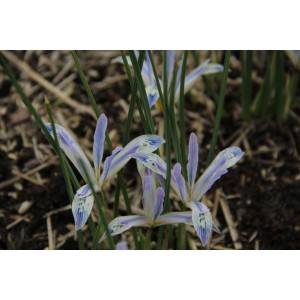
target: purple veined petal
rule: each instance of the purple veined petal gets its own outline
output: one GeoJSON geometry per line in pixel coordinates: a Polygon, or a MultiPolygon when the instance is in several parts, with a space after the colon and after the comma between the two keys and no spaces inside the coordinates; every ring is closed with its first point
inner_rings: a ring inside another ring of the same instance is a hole
{"type": "Polygon", "coordinates": [[[210,63],[206,69],[202,74],[203,75],[207,75],[216,73],[221,72],[224,70],[224,67],[221,65],[220,64],[210,63]]]}
{"type": "Polygon", "coordinates": [[[188,161],[187,166],[188,180],[189,190],[190,194],[193,189],[195,181],[197,171],[198,167],[198,144],[197,137],[195,133],[191,133],[189,140],[189,146],[188,161]]]}
{"type": "Polygon", "coordinates": [[[166,177],[166,173],[167,167],[165,161],[161,159],[158,155],[151,153],[135,153],[131,156],[140,162],[144,165],[144,167],[148,168],[154,172],[164,177],[165,178],[166,177]]]}
{"type": "Polygon", "coordinates": [[[119,241],[116,245],[116,250],[128,250],[128,243],[126,241],[123,240],[119,241]]]}
{"type": "Polygon", "coordinates": [[[107,117],[103,114],[102,113],[98,119],[94,136],[93,153],[94,166],[95,170],[96,177],[96,181],[98,181],[100,177],[100,165],[103,157],[104,147],[105,134],[107,127],[107,117]]]}
{"type": "Polygon", "coordinates": [[[85,224],[91,212],[93,206],[94,200],[92,193],[88,185],[84,185],[79,189],[77,191],[72,202],[72,211],[75,222],[75,229],[78,230],[82,229],[82,228],[85,224]]]}
{"type": "Polygon", "coordinates": [[[145,60],[146,70],[148,74],[148,77],[150,81],[150,85],[155,86],[156,84],[155,76],[154,75],[152,66],[151,62],[148,51],[150,51],[152,50],[148,50],[147,52],[146,50],[145,58],[146,58],[145,60]]]}
{"type": "Polygon", "coordinates": [[[103,170],[100,179],[100,186],[103,187],[107,181],[107,175],[110,168],[111,162],[113,159],[123,148],[122,146],[118,146],[113,150],[111,155],[105,159],[104,164],[103,170]]]}
{"type": "Polygon", "coordinates": [[[228,172],[227,168],[229,168],[238,162],[245,153],[238,147],[229,147],[222,151],[221,151],[195,184],[192,196],[192,198],[196,200],[200,200],[203,195],[210,189],[214,182],[220,178],[223,175],[228,172]]]}
{"type": "Polygon", "coordinates": [[[148,220],[152,223],[154,219],[154,209],[156,200],[155,197],[156,188],[155,184],[155,180],[153,174],[151,175],[147,175],[145,178],[143,188],[143,193],[142,202],[145,216],[146,216],[148,220]]]}
{"type": "Polygon", "coordinates": [[[209,208],[203,203],[199,202],[195,200],[191,200],[193,201],[188,202],[187,206],[193,211],[197,212],[201,214],[203,214],[209,211],[209,208]]]}
{"type": "MultiPolygon", "coordinates": [[[[79,163],[79,158],[83,162],[86,168],[86,170],[89,176],[92,181],[95,181],[95,173],[92,168],[91,165],[86,156],[77,142],[65,128],[57,124],[55,124],[56,131],[60,147],[73,164],[77,169],[78,170],[85,181],[87,184],[87,180],[82,169],[80,164],[79,163]]],[[[48,131],[54,139],[51,124],[47,123],[45,125],[48,131]]]]}
{"type": "MultiPolygon", "coordinates": [[[[207,69],[209,65],[209,60],[207,60],[204,62],[190,73],[190,74],[185,77],[184,90],[184,94],[186,94],[192,87],[200,76],[204,74],[204,73],[207,69]]],[[[176,88],[175,95],[175,102],[178,98],[179,100],[180,88],[180,77],[178,77],[177,80],[179,80],[178,85],[176,88]]]]}
{"type": "Polygon", "coordinates": [[[128,144],[127,144],[125,148],[128,146],[128,148],[132,147],[134,145],[138,145],[140,146],[138,150],[139,153],[151,153],[157,150],[162,143],[165,143],[165,140],[162,138],[156,135],[143,135],[138,137],[133,140],[128,144]]]}
{"type": "Polygon", "coordinates": [[[203,214],[204,213],[200,213],[193,211],[192,214],[192,218],[194,227],[200,239],[203,246],[204,247],[205,247],[210,237],[212,229],[212,217],[210,212],[209,211],[203,214]]]}
{"type": "Polygon", "coordinates": [[[150,108],[156,103],[159,98],[159,92],[156,86],[146,86],[146,92],[148,100],[148,101],[150,108]]]}
{"type": "MultiPolygon", "coordinates": [[[[167,167],[166,162],[157,155],[152,153],[136,153],[131,156],[141,162],[144,166],[150,169],[157,174],[161,176],[165,179],[166,177],[167,167]]],[[[174,175],[172,171],[171,173],[171,185],[172,187],[175,191],[177,195],[181,195],[174,175]]]]}
{"type": "Polygon", "coordinates": [[[185,212],[175,212],[164,214],[159,216],[155,221],[154,227],[155,227],[168,224],[176,224],[178,223],[191,224],[192,220],[192,211],[187,211],[185,212]]]}
{"type": "Polygon", "coordinates": [[[106,176],[107,178],[111,178],[114,175],[131,159],[133,154],[140,153],[150,153],[156,150],[165,140],[160,137],[156,135],[143,135],[136,138],[129,143],[116,155],[115,155],[111,161],[109,169],[106,176]]]}
{"type": "Polygon", "coordinates": [[[148,174],[146,174],[146,172],[147,168],[138,160],[136,160],[138,172],[141,178],[142,182],[142,186],[144,186],[144,182],[146,175],[150,175],[148,174]]]}
{"type": "MultiPolygon", "coordinates": [[[[111,236],[114,236],[120,234],[125,231],[131,228],[132,227],[140,227],[138,226],[146,227],[150,227],[150,226],[146,217],[144,216],[132,215],[130,216],[124,216],[115,218],[112,222],[110,222],[108,226],[111,236]]],[[[102,237],[99,241],[100,244],[107,236],[105,232],[102,237]]]]}
{"type": "Polygon", "coordinates": [[[166,50],[167,62],[167,71],[168,87],[170,87],[171,82],[174,69],[175,61],[175,51],[173,50],[168,50],[167,52],[166,50]]]}
{"type": "Polygon", "coordinates": [[[147,175],[151,175],[152,174],[152,170],[149,170],[151,169],[145,167],[139,160],[136,160],[137,166],[138,171],[140,176],[141,176],[142,182],[142,186],[144,186],[144,182],[145,178],[147,175]]]}
{"type": "Polygon", "coordinates": [[[163,207],[165,194],[164,189],[161,187],[159,187],[156,191],[156,196],[154,210],[154,220],[155,220],[160,216],[163,211],[163,207]]]}
{"type": "Polygon", "coordinates": [[[173,174],[175,182],[179,191],[179,195],[181,199],[185,204],[188,199],[188,194],[185,180],[181,174],[181,167],[180,163],[176,163],[173,169],[173,174]]]}
{"type": "MultiPolygon", "coordinates": [[[[148,53],[146,51],[146,60],[144,60],[141,72],[142,78],[145,86],[152,85],[153,83],[153,74],[151,64],[151,62],[148,62],[147,59],[147,55],[148,53]]],[[[139,58],[139,52],[135,50],[136,59],[138,60],[139,58]]]]}

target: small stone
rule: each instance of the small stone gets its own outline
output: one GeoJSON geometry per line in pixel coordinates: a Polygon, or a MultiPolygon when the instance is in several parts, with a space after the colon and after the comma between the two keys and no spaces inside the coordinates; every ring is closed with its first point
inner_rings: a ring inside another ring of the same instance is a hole
{"type": "Polygon", "coordinates": [[[33,201],[29,201],[27,200],[23,202],[22,202],[18,210],[18,213],[21,215],[27,212],[32,205],[33,203],[33,201]]]}
{"type": "Polygon", "coordinates": [[[14,184],[15,189],[18,189],[16,190],[22,191],[23,189],[23,188],[22,184],[21,184],[17,182],[17,183],[14,184]]]}

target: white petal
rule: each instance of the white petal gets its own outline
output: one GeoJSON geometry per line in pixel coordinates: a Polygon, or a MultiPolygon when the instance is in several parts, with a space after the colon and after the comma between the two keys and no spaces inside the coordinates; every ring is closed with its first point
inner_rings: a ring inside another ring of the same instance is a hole
{"type": "Polygon", "coordinates": [[[154,176],[152,174],[146,176],[144,181],[143,190],[143,194],[142,201],[145,214],[145,215],[150,222],[153,222],[154,218],[154,211],[156,199],[155,200],[156,194],[155,196],[156,191],[155,180],[154,176]]]}
{"type": "Polygon", "coordinates": [[[206,246],[207,243],[210,237],[212,229],[212,217],[210,212],[209,211],[204,214],[193,211],[192,214],[192,218],[194,226],[195,229],[200,239],[203,246],[203,247],[206,246]]]}
{"type": "MultiPolygon", "coordinates": [[[[80,159],[82,161],[85,167],[90,179],[95,182],[95,173],[92,168],[86,156],[79,145],[67,130],[63,127],[55,123],[55,127],[57,135],[58,140],[60,147],[66,155],[71,161],[80,173],[86,183],[88,182],[83,169],[80,163],[80,159]]],[[[48,131],[54,139],[51,124],[47,123],[45,125],[48,131]]]]}
{"type": "Polygon", "coordinates": [[[154,227],[162,225],[171,224],[183,223],[187,224],[191,224],[192,220],[192,211],[187,211],[185,212],[174,212],[161,215],[155,220],[155,224],[154,227]]]}
{"type": "Polygon", "coordinates": [[[188,175],[189,191],[191,192],[193,189],[196,175],[198,167],[198,144],[197,137],[195,133],[191,133],[189,140],[189,147],[188,160],[187,167],[188,175]]]}
{"type": "Polygon", "coordinates": [[[146,86],[146,92],[148,100],[148,101],[150,108],[158,101],[159,97],[159,92],[157,87],[155,86],[146,86]]]}
{"type": "Polygon", "coordinates": [[[192,196],[193,200],[200,200],[203,195],[210,189],[214,182],[220,178],[223,175],[228,172],[227,168],[229,168],[239,161],[244,154],[244,152],[238,147],[230,147],[220,152],[214,160],[198,180],[195,184],[192,196]]]}
{"type": "Polygon", "coordinates": [[[126,145],[112,160],[106,177],[110,178],[114,175],[132,158],[134,154],[139,153],[150,153],[156,150],[165,140],[158,136],[154,135],[143,135],[136,138],[126,145]]]}
{"type": "Polygon", "coordinates": [[[78,189],[74,197],[72,204],[72,212],[74,217],[76,230],[80,230],[83,227],[87,220],[91,212],[93,206],[94,200],[93,194],[87,184],[78,189]]]}
{"type": "Polygon", "coordinates": [[[105,115],[103,114],[102,113],[97,122],[96,128],[94,136],[93,153],[94,164],[96,177],[96,180],[98,180],[100,176],[100,165],[103,157],[104,147],[105,134],[107,126],[107,119],[105,115]]]}
{"type": "MultiPolygon", "coordinates": [[[[114,236],[119,234],[133,227],[141,226],[145,227],[149,227],[148,222],[145,216],[132,215],[130,216],[124,216],[115,218],[112,222],[110,222],[108,226],[111,236],[114,236]]],[[[99,241],[100,244],[107,236],[105,232],[102,237],[99,241]]]]}

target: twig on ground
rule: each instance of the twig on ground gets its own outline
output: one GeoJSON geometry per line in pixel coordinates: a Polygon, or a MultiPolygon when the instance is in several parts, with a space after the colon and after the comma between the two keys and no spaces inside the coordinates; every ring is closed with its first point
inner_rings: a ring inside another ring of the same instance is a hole
{"type": "Polygon", "coordinates": [[[44,215],[43,218],[46,218],[55,214],[59,214],[58,213],[66,211],[71,209],[71,205],[69,204],[65,206],[58,209],[53,210],[44,215]]]}
{"type": "Polygon", "coordinates": [[[28,214],[23,216],[21,217],[20,217],[6,226],[6,229],[9,230],[21,222],[27,219],[28,221],[27,217],[28,219],[28,214]]]}
{"type": "Polygon", "coordinates": [[[230,211],[229,204],[228,206],[227,200],[220,197],[220,203],[225,219],[228,226],[229,232],[232,240],[234,244],[235,249],[239,250],[242,249],[242,244],[238,241],[239,237],[238,231],[236,230],[232,215],[230,211]]]}
{"type": "MultiPolygon", "coordinates": [[[[28,180],[28,176],[35,173],[57,162],[57,158],[55,156],[54,158],[49,161],[49,162],[42,164],[35,168],[23,174],[19,173],[14,177],[4,181],[0,182],[0,189],[2,189],[13,184],[22,178],[26,179],[23,177],[26,176],[27,176],[27,178],[25,178],[28,180]]],[[[36,184],[36,181],[32,182],[36,184]]]]}
{"type": "Polygon", "coordinates": [[[48,216],[46,221],[47,225],[48,241],[49,246],[49,250],[55,250],[55,240],[54,231],[53,233],[52,227],[51,216],[48,216]]]}

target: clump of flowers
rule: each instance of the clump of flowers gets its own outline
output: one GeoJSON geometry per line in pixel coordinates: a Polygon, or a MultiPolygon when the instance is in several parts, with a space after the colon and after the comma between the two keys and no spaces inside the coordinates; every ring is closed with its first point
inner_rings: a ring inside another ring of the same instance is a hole
{"type": "MultiPolygon", "coordinates": [[[[164,202],[170,199],[165,199],[165,186],[167,178],[167,164],[158,154],[154,153],[165,140],[157,135],[149,134],[137,137],[131,141],[124,147],[118,145],[104,161],[102,166],[107,125],[107,117],[102,113],[97,121],[96,129],[94,134],[93,153],[93,168],[80,146],[66,129],[58,124],[54,124],[51,118],[51,124],[45,124],[49,133],[54,137],[53,129],[55,128],[57,141],[60,147],[79,172],[86,183],[77,190],[72,203],[72,212],[74,217],[76,230],[82,229],[91,213],[94,201],[99,197],[94,193],[101,193],[106,183],[114,177],[127,163],[132,158],[136,159],[138,171],[142,181],[142,195],[141,200],[144,214],[136,215],[118,216],[108,223],[97,201],[99,212],[102,219],[93,237],[93,246],[108,238],[113,248],[111,236],[119,235],[133,227],[140,227],[153,228],[164,225],[175,224],[184,224],[193,225],[203,246],[206,246],[213,231],[220,233],[219,229],[213,221],[209,208],[202,202],[202,198],[217,180],[242,158],[245,153],[238,147],[229,147],[220,152],[200,177],[196,180],[199,158],[198,159],[199,149],[196,133],[191,133],[189,140],[186,172],[182,172],[182,165],[178,161],[172,168],[168,165],[171,172],[170,183],[176,194],[188,211],[164,212],[164,202]],[[102,224],[105,228],[105,233],[101,228],[102,224]]],[[[199,76],[223,71],[223,66],[205,61],[184,78],[182,76],[183,58],[179,64],[179,68],[175,70],[175,51],[167,51],[164,56],[167,60],[167,69],[167,75],[164,79],[164,84],[174,97],[175,101],[179,99],[180,87],[180,81],[184,80],[184,93],[188,92],[199,76]]],[[[142,75],[148,100],[149,106],[153,106],[159,99],[158,87],[162,89],[162,80],[156,81],[149,54],[146,50],[145,60],[142,67],[142,75]]],[[[117,249],[127,249],[126,240],[117,245],[117,249]]],[[[169,105],[168,99],[164,99],[164,105],[169,105]]],[[[128,64],[132,65],[131,60],[127,56],[128,64]]],[[[123,62],[119,56],[116,61],[123,62]]],[[[171,135],[176,135],[176,128],[171,135]]],[[[180,160],[178,153],[178,146],[176,156],[180,160]]],[[[178,143],[173,136],[174,144],[178,143]]],[[[132,60],[135,56],[131,52],[132,60]]],[[[150,133],[155,131],[151,128],[150,133]]],[[[149,109],[146,101],[146,108],[149,109]]]]}
{"type": "MultiPolygon", "coordinates": [[[[146,169],[139,173],[142,174],[148,174],[143,178],[142,176],[143,186],[143,191],[142,202],[144,211],[144,215],[121,216],[114,219],[109,225],[109,229],[112,236],[117,235],[133,227],[155,227],[163,225],[181,223],[185,223],[189,224],[191,222],[192,218],[191,212],[174,212],[162,214],[165,194],[163,188],[159,187],[153,172],[149,169],[144,168],[146,169]]],[[[102,242],[106,237],[105,233],[99,242],[102,242]]]]}
{"type": "MultiPolygon", "coordinates": [[[[192,210],[192,221],[195,229],[204,247],[206,245],[211,234],[212,229],[213,231],[220,232],[216,225],[212,222],[212,216],[207,206],[200,201],[204,194],[210,189],[214,182],[227,172],[229,168],[238,162],[244,154],[242,150],[238,147],[230,147],[220,152],[203,174],[195,182],[198,165],[198,142],[195,133],[191,133],[189,141],[189,150],[187,168],[188,177],[186,181],[181,173],[181,163],[176,163],[171,173],[171,185],[178,196],[183,202],[187,206],[192,210]]],[[[166,178],[167,168],[165,161],[161,159],[158,155],[150,153],[135,153],[132,156],[141,162],[145,166],[160,175],[166,178]]]]}
{"type": "MultiPolygon", "coordinates": [[[[145,85],[146,93],[148,98],[149,106],[151,107],[157,102],[159,98],[159,94],[158,89],[153,70],[149,56],[148,51],[146,51],[146,57],[142,67],[142,77],[145,85]]],[[[201,75],[206,75],[221,72],[223,71],[223,66],[219,64],[212,63],[208,60],[206,60],[186,76],[184,82],[184,93],[187,93],[193,86],[201,75]]],[[[171,82],[175,80],[175,102],[179,99],[180,89],[180,80],[182,71],[183,57],[179,64],[178,71],[176,75],[174,75],[175,61],[175,51],[171,50],[167,52],[167,63],[168,69],[167,73],[168,83],[168,88],[171,89],[171,82]]],[[[114,60],[115,62],[124,63],[122,57],[119,56],[114,60]]],[[[128,55],[126,58],[130,67],[132,65],[131,59],[128,55]]],[[[159,84],[162,89],[162,82],[159,78],[159,84]]],[[[138,57],[138,51],[135,51],[136,57],[138,57]]]]}
{"type": "MultiPolygon", "coordinates": [[[[95,191],[100,192],[104,186],[131,158],[134,153],[149,153],[155,151],[164,140],[158,136],[154,135],[143,135],[134,139],[124,147],[119,146],[115,148],[110,156],[105,159],[102,172],[100,171],[101,163],[103,158],[105,134],[107,126],[107,119],[103,113],[98,120],[94,136],[93,153],[94,170],[80,146],[67,130],[63,127],[55,123],[55,128],[57,133],[58,141],[61,148],[79,172],[86,183],[86,184],[77,190],[72,203],[72,210],[75,221],[75,226],[76,230],[80,230],[86,222],[91,212],[94,201],[94,197],[91,189],[88,184],[88,180],[85,174],[84,169],[85,169],[90,180],[92,181],[95,191]]],[[[53,135],[51,124],[47,123],[46,128],[53,137],[53,135]]]]}

